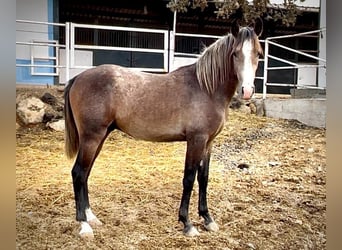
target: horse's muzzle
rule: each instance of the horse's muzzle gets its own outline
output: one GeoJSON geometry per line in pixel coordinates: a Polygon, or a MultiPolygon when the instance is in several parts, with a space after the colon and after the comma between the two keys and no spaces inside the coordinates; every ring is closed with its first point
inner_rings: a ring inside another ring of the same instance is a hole
{"type": "Polygon", "coordinates": [[[244,87],[242,87],[242,92],[241,90],[242,96],[242,98],[246,100],[250,99],[253,96],[254,92],[255,87],[254,89],[254,87],[246,86],[244,87]]]}

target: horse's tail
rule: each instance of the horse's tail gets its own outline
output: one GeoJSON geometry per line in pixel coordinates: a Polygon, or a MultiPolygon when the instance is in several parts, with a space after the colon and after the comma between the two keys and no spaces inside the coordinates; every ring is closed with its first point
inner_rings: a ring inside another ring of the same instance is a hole
{"type": "Polygon", "coordinates": [[[78,150],[79,146],[79,138],[77,129],[72,111],[70,106],[69,93],[72,86],[76,78],[77,77],[75,77],[70,80],[64,90],[64,107],[65,129],[65,152],[67,157],[69,158],[73,158],[76,154],[78,150]]]}

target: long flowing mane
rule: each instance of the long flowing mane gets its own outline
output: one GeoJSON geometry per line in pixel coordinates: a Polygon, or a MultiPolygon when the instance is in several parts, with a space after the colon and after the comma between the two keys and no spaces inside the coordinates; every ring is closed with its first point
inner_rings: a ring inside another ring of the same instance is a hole
{"type": "Polygon", "coordinates": [[[232,53],[236,50],[241,49],[243,42],[247,39],[254,39],[254,45],[256,45],[257,37],[255,33],[252,28],[246,27],[241,29],[236,39],[232,34],[228,34],[219,39],[204,50],[196,63],[196,73],[201,89],[205,89],[209,94],[213,94],[216,90],[218,86],[229,82],[229,78],[234,74],[233,70],[232,53]]]}
{"type": "Polygon", "coordinates": [[[230,64],[231,59],[230,56],[232,48],[234,43],[234,39],[233,35],[229,34],[219,39],[204,50],[196,63],[196,73],[201,89],[205,89],[209,94],[213,94],[219,85],[228,80],[231,63],[230,64]]]}

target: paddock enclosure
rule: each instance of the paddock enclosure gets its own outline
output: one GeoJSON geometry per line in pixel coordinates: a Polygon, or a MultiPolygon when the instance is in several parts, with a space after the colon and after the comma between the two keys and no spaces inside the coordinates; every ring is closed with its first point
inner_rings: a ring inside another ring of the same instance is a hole
{"type": "MultiPolygon", "coordinates": [[[[177,216],[182,189],[182,182],[184,163],[185,143],[154,143],[134,140],[117,131],[111,134],[106,141],[94,165],[89,181],[89,194],[93,211],[104,224],[94,231],[95,237],[93,241],[85,241],[78,238],[79,226],[75,219],[74,202],[72,187],[71,170],[74,160],[68,160],[64,154],[64,133],[49,130],[42,125],[16,128],[16,249],[326,249],[326,143],[325,130],[306,126],[295,121],[261,117],[232,108],[227,124],[214,143],[209,175],[208,206],[220,229],[217,233],[206,232],[197,214],[197,182],[195,185],[190,205],[190,215],[201,236],[191,238],[183,236],[181,223],[177,221],[177,216]]],[[[47,91],[61,99],[63,93],[53,88],[17,88],[17,94],[40,97],[47,91]]]]}

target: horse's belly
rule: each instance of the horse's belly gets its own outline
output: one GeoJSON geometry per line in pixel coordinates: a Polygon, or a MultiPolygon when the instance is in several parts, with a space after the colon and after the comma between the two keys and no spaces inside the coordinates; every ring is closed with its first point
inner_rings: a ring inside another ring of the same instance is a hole
{"type": "Polygon", "coordinates": [[[185,134],[183,131],[171,128],[167,129],[163,126],[158,128],[149,126],[144,127],[144,126],[140,127],[130,126],[132,127],[124,128],[120,128],[122,131],[137,139],[141,139],[142,140],[160,142],[177,141],[181,141],[185,140],[185,134]]]}
{"type": "Polygon", "coordinates": [[[117,120],[117,127],[122,131],[137,139],[160,142],[175,141],[181,141],[185,140],[185,130],[181,123],[174,123],[169,120],[159,119],[154,120],[136,119],[130,119],[123,121],[117,120]]]}

